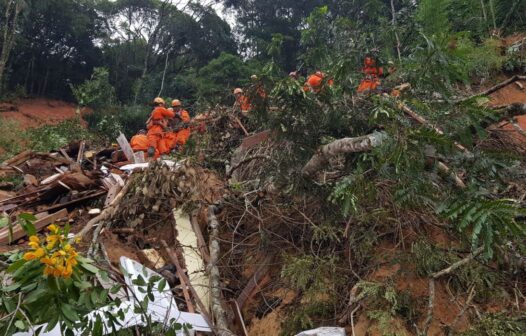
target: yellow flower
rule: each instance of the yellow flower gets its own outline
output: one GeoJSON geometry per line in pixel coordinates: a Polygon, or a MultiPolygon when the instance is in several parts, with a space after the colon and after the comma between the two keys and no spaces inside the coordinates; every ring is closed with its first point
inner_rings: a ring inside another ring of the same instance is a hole
{"type": "Polygon", "coordinates": [[[66,256],[66,252],[62,250],[60,250],[56,251],[53,255],[53,257],[61,257],[66,256]]]}
{"type": "Polygon", "coordinates": [[[62,275],[64,278],[68,278],[72,275],[73,271],[73,269],[71,265],[67,265],[65,269],[62,271],[62,275]]]}
{"type": "Polygon", "coordinates": [[[45,265],[51,266],[55,264],[56,258],[55,258],[44,257],[39,260],[44,264],[47,264],[45,265]]]}
{"type": "Polygon", "coordinates": [[[41,247],[37,249],[36,249],[34,253],[35,253],[35,257],[40,259],[41,258],[45,256],[46,254],[46,252],[43,247],[42,249],[41,247]]]}
{"type": "Polygon", "coordinates": [[[55,277],[59,277],[61,276],[63,271],[63,267],[59,266],[55,267],[57,268],[54,268],[53,272],[53,276],[55,277]]]}
{"type": "Polygon", "coordinates": [[[54,248],[56,244],[62,240],[62,236],[60,235],[56,235],[56,234],[54,235],[50,235],[46,237],[46,241],[48,242],[47,247],[50,250],[54,248]]]}
{"type": "Polygon", "coordinates": [[[44,275],[48,276],[53,274],[53,270],[54,271],[53,267],[49,266],[46,266],[44,270],[44,275]]]}
{"type": "Polygon", "coordinates": [[[28,245],[34,249],[37,249],[40,245],[40,239],[35,235],[29,237],[29,241],[28,245]]]}
{"type": "Polygon", "coordinates": [[[57,234],[59,230],[59,227],[57,225],[53,224],[52,224],[48,226],[47,229],[52,232],[52,233],[57,234]]]}
{"type": "Polygon", "coordinates": [[[33,260],[37,258],[35,252],[28,252],[24,254],[23,259],[27,261],[33,260]]]}

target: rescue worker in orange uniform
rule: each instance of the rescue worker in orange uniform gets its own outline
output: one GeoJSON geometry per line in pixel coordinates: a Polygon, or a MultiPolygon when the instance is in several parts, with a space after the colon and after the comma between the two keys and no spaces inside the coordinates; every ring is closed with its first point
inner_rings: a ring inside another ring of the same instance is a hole
{"type": "MultiPolygon", "coordinates": [[[[309,92],[318,93],[321,91],[323,84],[324,79],[326,78],[326,74],[320,71],[316,71],[316,72],[308,77],[303,87],[304,92],[309,92]]],[[[327,83],[329,86],[333,86],[335,80],[331,79],[327,79],[327,83]]]]}
{"type": "Polygon", "coordinates": [[[152,112],[150,117],[147,122],[147,128],[148,130],[147,134],[149,145],[147,153],[149,157],[157,158],[161,155],[169,151],[169,149],[165,148],[165,142],[160,140],[162,140],[164,136],[164,133],[168,125],[168,119],[171,119],[175,117],[175,113],[165,108],[165,103],[163,99],[159,97],[154,99],[154,109],[152,112]]]}
{"type": "Polygon", "coordinates": [[[236,88],[234,91],[234,95],[236,99],[235,107],[239,107],[240,110],[242,115],[246,117],[252,108],[249,98],[245,96],[243,90],[240,88],[236,88]]]}
{"type": "Polygon", "coordinates": [[[373,57],[367,56],[364,60],[364,67],[362,68],[362,72],[365,76],[361,82],[357,90],[358,93],[371,93],[380,89],[381,82],[380,78],[383,74],[383,68],[377,66],[376,61],[373,57]]]}
{"type": "Polygon", "coordinates": [[[146,134],[146,130],[140,130],[137,135],[133,136],[130,141],[130,144],[134,152],[143,151],[143,152],[147,152],[149,145],[149,143],[148,138],[146,134]]]}
{"type": "Polygon", "coordinates": [[[177,122],[175,126],[176,133],[175,146],[179,147],[183,147],[186,143],[190,136],[191,132],[190,128],[188,124],[191,120],[189,113],[184,109],[183,109],[181,101],[177,99],[172,101],[172,108],[175,115],[175,121],[177,122]]]}

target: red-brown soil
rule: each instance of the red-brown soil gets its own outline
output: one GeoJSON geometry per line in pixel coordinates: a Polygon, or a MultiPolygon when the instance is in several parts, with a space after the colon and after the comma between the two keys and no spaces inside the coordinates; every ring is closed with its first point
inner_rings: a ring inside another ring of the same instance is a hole
{"type": "MultiPolygon", "coordinates": [[[[35,98],[33,99],[18,99],[13,101],[0,103],[0,123],[2,119],[13,120],[17,122],[21,128],[25,129],[38,127],[44,125],[54,125],[66,120],[74,118],[76,114],[75,112],[77,108],[75,104],[53,99],[41,98],[35,98]]],[[[83,110],[82,112],[87,112],[83,110]]]]}

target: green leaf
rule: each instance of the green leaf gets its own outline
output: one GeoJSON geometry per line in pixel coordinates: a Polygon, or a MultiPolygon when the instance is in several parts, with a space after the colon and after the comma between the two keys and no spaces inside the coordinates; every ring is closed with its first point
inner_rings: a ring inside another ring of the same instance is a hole
{"type": "Polygon", "coordinates": [[[99,270],[98,268],[91,264],[86,262],[80,262],[79,265],[81,268],[88,272],[93,274],[97,274],[99,270]]]}
{"type": "Polygon", "coordinates": [[[121,287],[121,285],[117,285],[119,284],[115,285],[110,289],[110,293],[112,294],[116,294],[120,291],[121,287]]]}
{"type": "Polygon", "coordinates": [[[92,335],[95,336],[102,336],[103,334],[103,326],[102,321],[100,316],[97,316],[92,332],[92,335]]]}
{"type": "Polygon", "coordinates": [[[49,294],[49,292],[48,288],[42,287],[39,288],[32,292],[25,298],[24,303],[27,304],[35,302],[49,294]]]}
{"type": "Polygon", "coordinates": [[[36,235],[37,232],[35,227],[33,223],[36,219],[35,215],[24,213],[19,215],[19,221],[18,221],[23,230],[25,231],[28,236],[36,235]]]}
{"type": "Polygon", "coordinates": [[[17,320],[14,324],[16,328],[18,328],[20,330],[24,330],[26,326],[25,327],[25,323],[21,320],[17,320]]]}
{"type": "Polygon", "coordinates": [[[74,309],[74,307],[68,304],[61,304],[60,307],[62,313],[68,320],[72,322],[76,322],[80,320],[80,319],[77,313],[74,309]]]}
{"type": "Polygon", "coordinates": [[[5,216],[1,216],[0,219],[0,228],[2,228],[8,226],[10,221],[9,222],[9,217],[5,216]]]}
{"type": "Polygon", "coordinates": [[[24,259],[21,259],[13,263],[8,267],[7,271],[10,273],[12,273],[16,271],[23,266],[26,262],[24,259]]]}
{"type": "Polygon", "coordinates": [[[158,287],[158,291],[161,292],[163,292],[165,288],[167,283],[166,279],[163,278],[159,283],[158,287]]]}
{"type": "Polygon", "coordinates": [[[136,279],[132,281],[132,283],[138,286],[145,286],[147,285],[144,279],[141,275],[138,275],[136,279]]]}
{"type": "Polygon", "coordinates": [[[7,292],[11,292],[16,290],[22,286],[18,283],[14,283],[14,284],[2,288],[2,291],[7,292]]]}

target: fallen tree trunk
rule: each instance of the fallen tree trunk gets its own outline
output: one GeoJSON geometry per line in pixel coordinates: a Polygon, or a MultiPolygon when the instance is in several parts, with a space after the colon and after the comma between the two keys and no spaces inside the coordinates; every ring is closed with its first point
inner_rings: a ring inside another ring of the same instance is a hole
{"type": "Polygon", "coordinates": [[[382,144],[384,140],[389,136],[384,132],[374,132],[370,134],[358,137],[340,139],[320,147],[314,155],[302,169],[302,174],[305,176],[313,176],[318,171],[324,168],[327,164],[330,158],[342,154],[354,153],[368,151],[382,144]]]}
{"type": "Polygon", "coordinates": [[[225,311],[222,304],[221,282],[219,270],[217,266],[217,263],[219,259],[220,247],[218,239],[219,233],[219,224],[215,215],[216,206],[211,205],[208,209],[208,219],[210,231],[209,245],[210,255],[210,262],[207,268],[208,268],[210,280],[211,302],[211,307],[212,313],[216,320],[217,332],[218,336],[234,336],[234,334],[229,330],[225,311]]]}
{"type": "MultiPolygon", "coordinates": [[[[346,138],[340,139],[320,147],[318,150],[302,169],[302,174],[307,177],[311,177],[317,172],[325,167],[329,163],[329,159],[337,155],[369,151],[381,145],[388,136],[386,132],[375,132],[370,134],[353,138],[346,138]]],[[[441,172],[451,176],[457,187],[464,189],[466,186],[462,179],[445,164],[441,161],[437,161],[437,169],[441,172]]]]}

